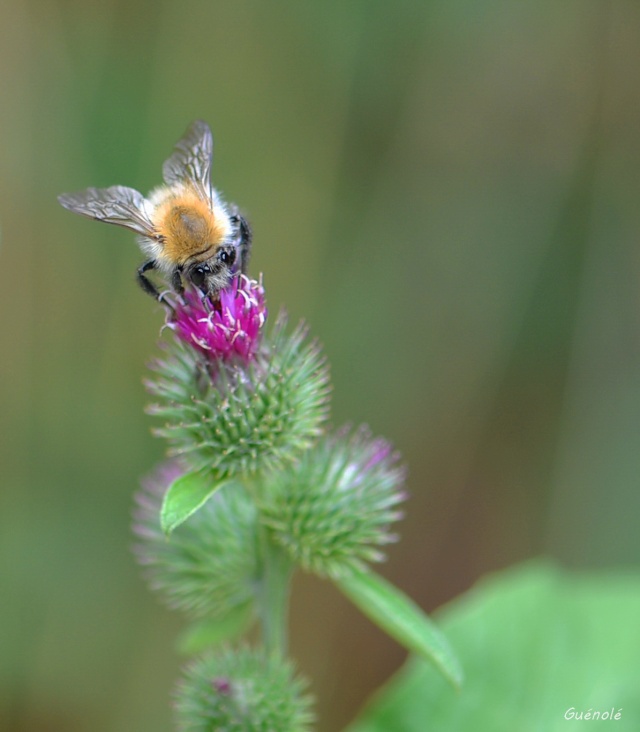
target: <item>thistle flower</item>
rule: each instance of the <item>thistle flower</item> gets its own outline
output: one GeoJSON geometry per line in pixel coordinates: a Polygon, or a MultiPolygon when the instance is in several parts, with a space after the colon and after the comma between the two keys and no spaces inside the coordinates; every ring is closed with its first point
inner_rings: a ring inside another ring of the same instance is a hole
{"type": "Polygon", "coordinates": [[[334,435],[325,437],[302,457],[295,466],[269,477],[261,510],[261,519],[271,530],[274,541],[285,548],[293,560],[306,569],[323,576],[340,577],[368,562],[381,561],[384,557],[381,547],[397,539],[388,529],[402,515],[396,506],[407,496],[402,488],[406,471],[399,463],[399,456],[383,438],[372,439],[369,429],[362,427],[351,433],[347,427],[334,435]]]}
{"type": "Polygon", "coordinates": [[[164,419],[164,425],[155,430],[155,434],[169,440],[171,456],[179,456],[189,470],[209,472],[213,480],[221,480],[238,475],[247,476],[279,467],[294,460],[311,445],[320,433],[328,411],[328,374],[325,361],[317,345],[307,340],[305,327],[299,327],[290,335],[285,334],[285,318],[280,318],[271,334],[263,339],[252,360],[244,364],[218,362],[214,377],[203,360],[200,348],[193,341],[188,345],[182,340],[167,344],[166,357],[153,364],[157,377],[146,384],[157,400],[147,411],[164,419]]]}
{"type": "Polygon", "coordinates": [[[222,618],[228,613],[253,599],[255,582],[258,575],[256,516],[255,507],[241,486],[233,486],[232,490],[221,490],[199,511],[174,531],[169,542],[160,528],[158,518],[162,497],[166,489],[184,471],[177,462],[168,462],[142,482],[142,488],[137,495],[133,529],[137,539],[135,551],[152,589],[158,591],[169,606],[182,610],[192,617],[222,618]]]}
{"type": "Polygon", "coordinates": [[[267,320],[267,311],[262,283],[250,279],[243,274],[234,278],[230,287],[221,291],[219,300],[214,306],[206,307],[210,303],[193,290],[187,290],[183,293],[182,300],[175,298],[169,300],[173,311],[168,313],[167,326],[175,332],[176,336],[202,353],[211,361],[220,360],[230,361],[235,358],[247,364],[255,355],[260,343],[261,330],[267,320]]]}
{"type": "Polygon", "coordinates": [[[176,713],[179,729],[183,732],[210,732],[215,729],[230,732],[309,732],[313,720],[310,697],[305,693],[306,684],[294,675],[291,664],[274,656],[268,656],[258,651],[247,649],[237,649],[219,654],[205,656],[187,667],[176,695],[176,713]]]}

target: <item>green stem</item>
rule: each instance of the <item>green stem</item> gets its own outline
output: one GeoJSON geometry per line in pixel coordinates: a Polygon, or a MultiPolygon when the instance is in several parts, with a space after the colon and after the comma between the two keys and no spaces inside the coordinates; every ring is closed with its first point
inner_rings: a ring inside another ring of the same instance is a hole
{"type": "Polygon", "coordinates": [[[261,539],[263,555],[263,575],[260,590],[260,610],[264,643],[268,654],[285,657],[287,652],[287,631],[290,584],[293,568],[293,564],[281,548],[272,543],[267,529],[263,528],[261,532],[261,539]]]}

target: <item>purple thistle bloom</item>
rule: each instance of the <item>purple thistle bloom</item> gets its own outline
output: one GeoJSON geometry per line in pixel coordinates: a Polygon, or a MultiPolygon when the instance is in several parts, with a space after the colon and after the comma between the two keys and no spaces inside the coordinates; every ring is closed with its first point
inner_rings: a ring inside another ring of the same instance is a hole
{"type": "Polygon", "coordinates": [[[192,291],[186,291],[181,299],[171,303],[173,310],[168,317],[167,324],[181,340],[193,346],[211,360],[232,360],[237,357],[245,363],[251,361],[259,347],[261,330],[266,321],[267,315],[264,289],[261,282],[250,279],[244,275],[240,275],[233,280],[230,287],[220,292],[220,299],[210,309],[206,308],[200,296],[192,291]]]}

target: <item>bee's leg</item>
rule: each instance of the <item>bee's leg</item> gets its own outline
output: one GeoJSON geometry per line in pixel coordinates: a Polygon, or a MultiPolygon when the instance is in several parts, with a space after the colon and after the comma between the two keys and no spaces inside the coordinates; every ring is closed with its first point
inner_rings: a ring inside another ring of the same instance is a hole
{"type": "Polygon", "coordinates": [[[147,271],[155,269],[157,265],[155,260],[151,259],[143,263],[137,270],[137,279],[139,284],[145,292],[157,300],[161,300],[161,296],[160,293],[154,285],[145,274],[147,271]]]}
{"type": "Polygon", "coordinates": [[[244,217],[240,216],[240,247],[239,245],[241,256],[241,270],[242,274],[246,274],[247,271],[251,253],[252,239],[252,231],[248,222],[244,217]]]}
{"type": "Polygon", "coordinates": [[[177,295],[182,296],[184,292],[184,287],[182,279],[182,267],[177,267],[174,271],[171,278],[171,285],[173,289],[177,295]]]}
{"type": "Polygon", "coordinates": [[[236,241],[240,256],[240,273],[246,274],[250,257],[252,240],[252,231],[248,222],[240,213],[237,207],[233,206],[231,210],[231,220],[236,228],[236,241]]]}
{"type": "Polygon", "coordinates": [[[214,309],[214,305],[213,307],[210,296],[208,293],[203,293],[201,296],[201,303],[204,309],[207,313],[211,313],[214,309]]]}

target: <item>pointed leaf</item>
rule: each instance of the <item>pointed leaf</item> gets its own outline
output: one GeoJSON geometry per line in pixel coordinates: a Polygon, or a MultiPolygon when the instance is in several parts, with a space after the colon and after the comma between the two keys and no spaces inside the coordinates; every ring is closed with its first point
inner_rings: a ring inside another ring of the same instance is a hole
{"type": "Polygon", "coordinates": [[[181,635],[178,640],[178,650],[185,655],[197,654],[208,648],[216,646],[225,641],[232,641],[238,638],[248,630],[254,618],[252,603],[246,603],[235,608],[222,618],[218,619],[204,619],[191,624],[181,635]]]}
{"type": "Polygon", "coordinates": [[[206,503],[213,494],[229,483],[234,482],[228,479],[216,482],[209,473],[191,472],[177,478],[169,487],[164,497],[160,515],[162,530],[168,535],[206,503]]]}
{"type": "Polygon", "coordinates": [[[428,616],[409,598],[397,588],[373,572],[357,572],[336,581],[339,588],[359,609],[388,634],[411,651],[431,661],[449,681],[458,689],[462,684],[463,674],[459,663],[444,635],[428,616]]]}

